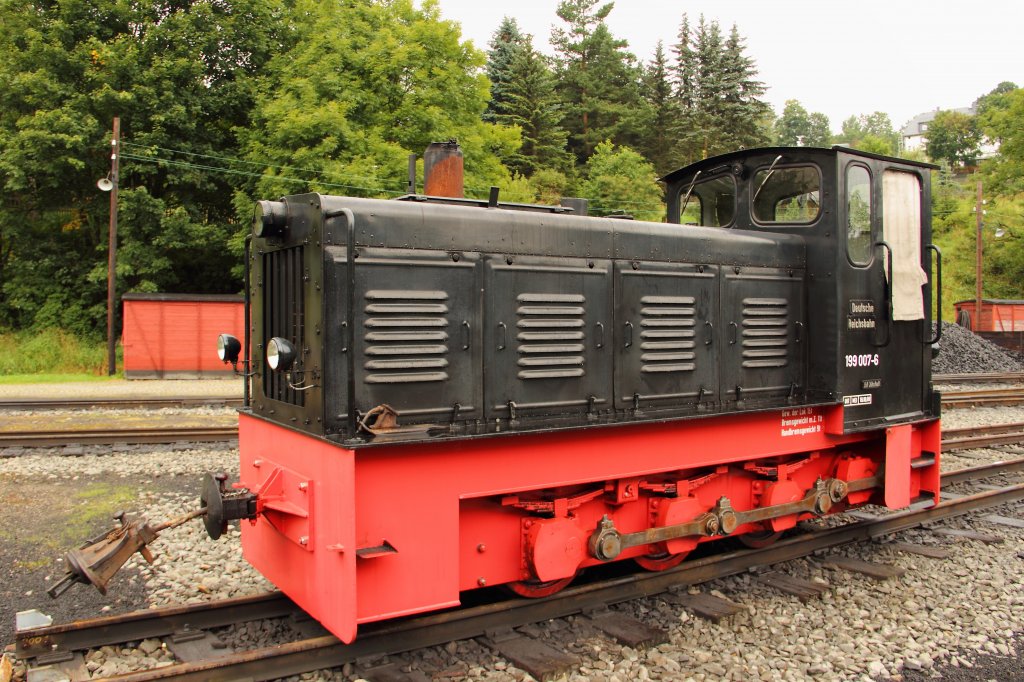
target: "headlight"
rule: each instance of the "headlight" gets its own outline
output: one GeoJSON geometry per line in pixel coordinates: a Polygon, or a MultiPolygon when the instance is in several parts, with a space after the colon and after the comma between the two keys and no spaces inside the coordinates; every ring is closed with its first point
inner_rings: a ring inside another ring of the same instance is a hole
{"type": "Polygon", "coordinates": [[[266,357],[268,365],[272,370],[279,371],[283,371],[289,369],[296,359],[296,351],[294,345],[286,339],[279,337],[274,337],[268,342],[266,357]]]}
{"type": "Polygon", "coordinates": [[[217,340],[217,355],[224,363],[237,363],[241,349],[241,345],[238,339],[232,335],[228,334],[220,334],[217,340]]]}

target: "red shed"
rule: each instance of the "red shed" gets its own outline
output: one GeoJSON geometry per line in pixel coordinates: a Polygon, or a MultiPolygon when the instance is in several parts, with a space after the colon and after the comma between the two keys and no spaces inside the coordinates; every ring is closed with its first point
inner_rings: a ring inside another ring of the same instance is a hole
{"type": "Polygon", "coordinates": [[[977,334],[1004,347],[1020,351],[1024,349],[1024,300],[982,299],[981,314],[980,320],[976,320],[976,301],[972,299],[954,303],[957,323],[973,331],[977,334]]]}
{"type": "Polygon", "coordinates": [[[124,320],[122,336],[125,377],[131,379],[176,378],[189,379],[232,375],[232,368],[221,363],[216,354],[216,343],[218,335],[226,332],[242,339],[244,327],[243,297],[231,295],[142,294],[130,293],[122,296],[124,320]]]}

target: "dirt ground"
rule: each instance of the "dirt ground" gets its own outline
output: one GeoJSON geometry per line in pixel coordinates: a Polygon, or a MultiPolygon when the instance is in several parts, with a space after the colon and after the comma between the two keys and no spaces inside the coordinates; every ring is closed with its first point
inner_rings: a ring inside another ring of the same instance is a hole
{"type": "Polygon", "coordinates": [[[84,479],[77,481],[41,481],[37,477],[21,480],[16,476],[3,473],[0,477],[0,575],[0,649],[14,641],[16,612],[35,608],[52,617],[55,624],[84,618],[108,615],[146,608],[146,596],[143,583],[137,572],[128,568],[113,578],[107,597],[91,586],[76,584],[55,601],[45,591],[64,574],[63,553],[80,546],[84,541],[112,527],[114,513],[122,509],[131,512],[144,510],[149,496],[171,490],[194,492],[198,498],[198,481],[188,477],[161,479],[144,478],[84,479]]]}

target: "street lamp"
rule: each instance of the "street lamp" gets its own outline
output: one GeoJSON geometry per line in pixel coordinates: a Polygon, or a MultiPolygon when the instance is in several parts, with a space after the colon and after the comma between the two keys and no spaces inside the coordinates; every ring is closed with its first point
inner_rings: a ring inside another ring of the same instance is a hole
{"type": "Polygon", "coordinates": [[[107,318],[107,337],[108,375],[113,376],[116,372],[116,357],[114,329],[114,325],[116,306],[116,260],[118,205],[119,157],[120,120],[118,116],[113,118],[113,133],[111,141],[111,169],[107,176],[97,181],[97,186],[101,191],[110,192],[110,216],[108,246],[107,318]]]}

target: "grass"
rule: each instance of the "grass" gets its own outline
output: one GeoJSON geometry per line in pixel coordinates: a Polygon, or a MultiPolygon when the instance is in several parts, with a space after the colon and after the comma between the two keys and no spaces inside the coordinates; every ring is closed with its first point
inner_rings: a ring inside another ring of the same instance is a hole
{"type": "MultiPolygon", "coordinates": [[[[6,350],[0,354],[0,379],[3,383],[48,382],[105,379],[107,366],[106,342],[84,339],[59,329],[43,329],[45,330],[0,331],[0,347],[6,350]]],[[[121,349],[117,348],[118,364],[121,365],[121,349]]]]}
{"type": "Polygon", "coordinates": [[[108,381],[114,379],[120,379],[119,374],[112,377],[104,375],[77,373],[51,374],[26,374],[20,374],[0,375],[0,384],[45,383],[84,382],[97,382],[108,381]]]}

